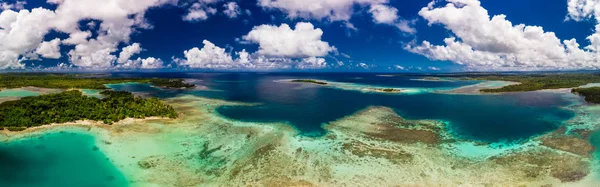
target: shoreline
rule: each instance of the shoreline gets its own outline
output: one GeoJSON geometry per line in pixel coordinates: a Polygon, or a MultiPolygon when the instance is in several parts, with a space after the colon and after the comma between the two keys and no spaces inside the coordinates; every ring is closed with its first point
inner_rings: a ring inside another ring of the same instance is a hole
{"type": "MultiPolygon", "coordinates": [[[[458,139],[449,134],[443,121],[433,120],[406,120],[389,108],[373,106],[325,124],[328,133],[322,137],[308,137],[298,136],[296,130],[287,124],[244,122],[227,119],[215,112],[217,107],[246,104],[187,95],[164,100],[175,108],[181,116],[176,119],[140,119],[124,122],[120,121],[112,125],[99,124],[79,125],[96,138],[98,146],[111,160],[134,186],[153,185],[157,186],[240,185],[263,185],[276,184],[280,186],[295,185],[337,186],[344,182],[360,185],[379,185],[383,186],[416,184],[433,185],[465,185],[465,180],[471,185],[497,184],[502,185],[516,185],[573,184],[561,182],[558,178],[569,180],[568,176],[557,173],[546,173],[541,171],[564,169],[568,174],[586,169],[586,158],[553,149],[534,143],[554,131],[532,139],[533,144],[525,144],[509,149],[496,149],[493,145],[458,139]],[[553,160],[529,163],[534,157],[549,158],[553,160]],[[528,178],[528,172],[538,173],[536,178],[528,178]],[[467,154],[459,156],[458,152],[467,154]]],[[[77,125],[71,124],[44,127],[22,133],[33,133],[77,125]]],[[[583,186],[596,174],[590,173],[580,181],[583,186]]]]}

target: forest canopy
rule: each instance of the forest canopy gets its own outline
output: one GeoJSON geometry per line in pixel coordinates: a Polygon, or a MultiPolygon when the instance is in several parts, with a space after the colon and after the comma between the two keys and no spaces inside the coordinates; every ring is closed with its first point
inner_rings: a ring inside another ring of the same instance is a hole
{"type": "Polygon", "coordinates": [[[102,121],[108,124],[127,118],[143,118],[152,116],[176,118],[178,114],[172,107],[155,98],[143,98],[137,97],[128,92],[107,90],[100,92],[106,97],[102,99],[92,97],[88,97],[76,90],[59,93],[29,97],[25,97],[18,100],[0,103],[0,127],[9,127],[9,129],[14,129],[24,127],[31,127],[54,123],[62,123],[80,120],[89,120],[102,121]]]}

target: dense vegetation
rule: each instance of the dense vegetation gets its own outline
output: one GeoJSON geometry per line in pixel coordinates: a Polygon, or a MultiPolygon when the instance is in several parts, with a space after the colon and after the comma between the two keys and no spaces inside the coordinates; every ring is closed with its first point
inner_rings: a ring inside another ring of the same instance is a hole
{"type": "Polygon", "coordinates": [[[306,83],[310,83],[322,85],[327,85],[327,83],[326,82],[316,81],[318,80],[304,79],[296,79],[298,80],[293,80],[290,82],[297,82],[306,83]]]}
{"type": "Polygon", "coordinates": [[[106,89],[105,84],[115,84],[128,82],[151,83],[156,86],[172,88],[190,88],[195,86],[192,84],[183,83],[183,79],[169,79],[147,78],[107,78],[84,76],[80,76],[76,74],[33,74],[15,73],[13,74],[0,74],[0,88],[17,88],[29,86],[45,88],[50,88],[67,89],[71,88],[94,89],[106,89]]]}
{"type": "Polygon", "coordinates": [[[596,74],[537,74],[533,75],[490,75],[476,76],[472,78],[479,80],[495,80],[508,81],[519,82],[522,84],[511,85],[496,89],[482,89],[481,92],[508,92],[531,91],[546,89],[550,89],[569,88],[578,87],[590,83],[600,83],[600,75],[596,74]]]}
{"type": "Polygon", "coordinates": [[[572,93],[576,93],[580,95],[584,96],[586,101],[591,103],[600,104],[600,87],[591,87],[589,88],[578,88],[572,89],[572,93]]]}
{"type": "Polygon", "coordinates": [[[143,118],[151,116],[156,116],[174,118],[178,117],[176,111],[170,106],[155,98],[139,98],[128,92],[107,90],[100,92],[106,97],[102,99],[84,96],[80,91],[74,90],[60,93],[29,97],[25,97],[19,100],[0,103],[0,127],[7,127],[11,130],[18,130],[24,127],[30,127],[53,123],[62,123],[86,119],[100,121],[109,124],[129,117],[134,118],[143,118]]]}

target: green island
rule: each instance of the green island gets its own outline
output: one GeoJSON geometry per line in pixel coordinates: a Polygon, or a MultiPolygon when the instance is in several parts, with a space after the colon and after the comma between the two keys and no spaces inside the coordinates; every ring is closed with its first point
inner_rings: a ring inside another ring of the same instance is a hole
{"type": "Polygon", "coordinates": [[[493,93],[510,92],[533,91],[547,89],[573,88],[572,92],[584,96],[586,101],[592,103],[600,103],[600,87],[582,88],[575,88],[592,83],[600,83],[600,74],[592,73],[545,73],[543,74],[523,74],[515,75],[517,74],[505,75],[501,74],[491,75],[482,75],[468,76],[473,80],[485,80],[520,82],[520,84],[515,84],[493,89],[480,89],[481,92],[493,93]]]}
{"type": "Polygon", "coordinates": [[[510,92],[533,91],[538,90],[549,89],[572,88],[582,86],[591,83],[600,83],[600,74],[586,74],[582,73],[578,74],[573,73],[555,74],[547,73],[549,74],[537,74],[515,75],[492,75],[472,76],[473,79],[478,80],[491,80],[504,81],[519,82],[520,84],[511,85],[500,88],[494,89],[482,89],[481,92],[488,92],[492,93],[497,92],[510,92]]]}
{"type": "Polygon", "coordinates": [[[47,124],[71,122],[79,120],[88,120],[101,121],[108,124],[127,118],[143,118],[152,116],[174,118],[178,116],[177,112],[170,106],[155,98],[143,98],[137,97],[128,92],[107,90],[100,92],[106,97],[102,99],[91,97],[87,97],[77,90],[73,90],[60,93],[43,95],[39,96],[25,97],[18,100],[0,103],[0,127],[5,127],[12,131],[19,130],[23,130],[28,127],[33,127],[47,124]]]}
{"type": "Polygon", "coordinates": [[[591,87],[589,88],[576,88],[572,89],[572,93],[575,93],[584,96],[586,101],[590,103],[599,104],[600,104],[600,87],[591,87]]]}
{"type": "Polygon", "coordinates": [[[290,81],[293,82],[306,83],[310,83],[322,85],[327,85],[328,83],[320,81],[309,79],[298,79],[290,81]]]}
{"type": "Polygon", "coordinates": [[[31,86],[33,87],[67,89],[71,88],[90,89],[108,89],[104,84],[115,84],[128,82],[149,83],[159,87],[172,88],[192,88],[196,85],[185,83],[183,79],[170,79],[148,78],[115,78],[97,77],[81,76],[78,74],[50,74],[28,73],[12,73],[8,74],[0,74],[0,88],[18,88],[31,86]]]}
{"type": "Polygon", "coordinates": [[[403,91],[401,89],[389,88],[372,88],[373,91],[380,92],[399,92],[403,91]]]}

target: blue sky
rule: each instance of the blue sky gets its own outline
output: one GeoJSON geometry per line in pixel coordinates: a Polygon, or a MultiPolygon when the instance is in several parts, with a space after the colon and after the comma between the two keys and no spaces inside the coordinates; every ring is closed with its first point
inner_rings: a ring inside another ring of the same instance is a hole
{"type": "Polygon", "coordinates": [[[10,43],[15,45],[0,45],[0,69],[63,71],[157,71],[161,70],[236,71],[374,71],[409,72],[567,70],[598,69],[600,64],[596,57],[600,49],[600,41],[593,40],[597,23],[595,8],[599,1],[496,0],[454,0],[442,1],[419,0],[409,1],[387,0],[242,0],[235,1],[209,0],[31,0],[23,1],[1,0],[3,12],[0,16],[0,43],[10,43]],[[304,30],[298,29],[299,24],[304,30]]]}

